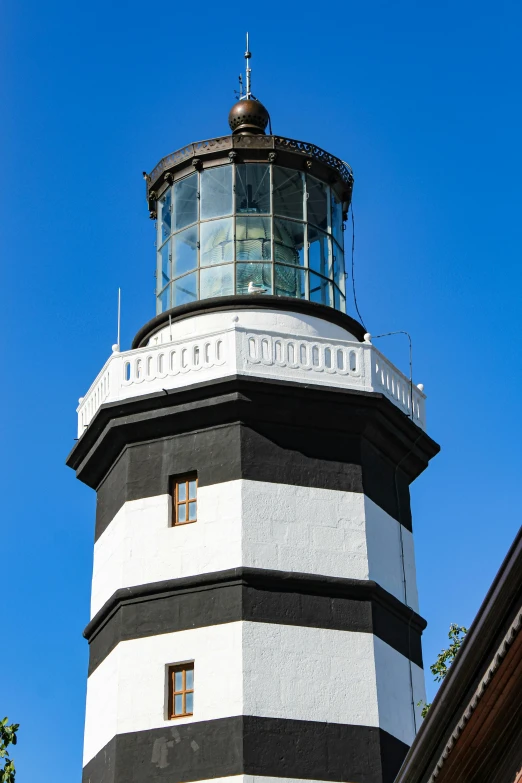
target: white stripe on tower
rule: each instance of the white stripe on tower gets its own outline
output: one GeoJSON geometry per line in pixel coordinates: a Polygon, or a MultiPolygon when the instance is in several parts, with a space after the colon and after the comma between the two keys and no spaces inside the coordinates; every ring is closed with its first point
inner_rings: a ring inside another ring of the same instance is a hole
{"type": "MultiPolygon", "coordinates": [[[[410,744],[415,734],[409,685],[410,665],[406,658],[372,634],[263,623],[236,622],[121,642],[89,677],[84,755],[84,766],[116,735],[242,715],[378,727],[405,743],[410,744]],[[195,664],[195,698],[194,715],[169,722],[165,712],[166,664],[194,660],[195,664]]],[[[415,702],[425,697],[422,668],[412,663],[415,702]]]]}
{"type": "Polygon", "coordinates": [[[91,609],[91,618],[119,588],[241,567],[251,567],[375,581],[399,600],[405,601],[401,547],[404,554],[407,604],[418,612],[418,603],[412,534],[370,499],[361,493],[271,483],[242,479],[198,488],[198,522],[193,525],[169,527],[171,497],[166,494],[125,502],[95,544],[91,609]]]}

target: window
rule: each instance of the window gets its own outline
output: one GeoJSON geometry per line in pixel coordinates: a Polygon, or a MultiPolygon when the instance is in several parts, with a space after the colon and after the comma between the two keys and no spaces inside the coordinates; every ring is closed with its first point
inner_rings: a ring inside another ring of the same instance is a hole
{"type": "Polygon", "coordinates": [[[174,232],[197,221],[198,200],[197,195],[198,181],[196,172],[174,184],[174,232]]]}
{"type": "Polygon", "coordinates": [[[197,286],[196,273],[192,273],[179,278],[172,283],[173,293],[173,306],[177,306],[197,300],[197,286]]]}
{"type": "Polygon", "coordinates": [[[257,217],[241,217],[236,218],[236,261],[262,261],[271,259],[271,222],[269,218],[257,217]]]}
{"type": "Polygon", "coordinates": [[[201,220],[228,215],[232,213],[233,209],[232,168],[230,165],[226,165],[205,170],[201,173],[201,207],[200,216],[201,220]]]}
{"type": "Polygon", "coordinates": [[[160,240],[159,244],[161,244],[170,236],[172,221],[172,196],[171,191],[169,188],[159,202],[160,209],[159,210],[160,236],[160,240]]]}
{"type": "Polygon", "coordinates": [[[233,262],[234,258],[234,250],[233,243],[234,231],[232,218],[226,218],[203,223],[201,225],[200,240],[200,266],[208,266],[225,262],[233,262]]]}
{"type": "Polygon", "coordinates": [[[330,245],[328,235],[311,226],[308,228],[309,267],[312,271],[330,278],[330,245]]]}
{"type": "Polygon", "coordinates": [[[175,526],[195,522],[197,521],[197,476],[191,475],[174,480],[173,491],[173,517],[172,524],[175,526]]]}
{"type": "MultiPolygon", "coordinates": [[[[343,243],[343,204],[332,186],[307,172],[277,165],[250,162],[225,164],[194,171],[166,188],[157,201],[156,309],[159,313],[200,300],[237,294],[265,293],[295,297],[322,303],[346,312],[343,243]]],[[[184,500],[185,522],[190,522],[188,500],[184,500]]]]}
{"type": "Polygon", "coordinates": [[[172,242],[173,246],[172,259],[172,277],[175,278],[180,276],[197,268],[198,233],[196,225],[180,232],[174,236],[172,242]]]}
{"type": "Polygon", "coordinates": [[[326,185],[320,181],[306,174],[307,200],[307,208],[308,222],[313,224],[326,231],[328,227],[328,190],[326,185]]]}
{"type": "Polygon", "coordinates": [[[200,270],[200,299],[210,298],[218,296],[232,295],[234,292],[234,277],[233,279],[234,266],[230,264],[229,265],[215,266],[200,270]]]}
{"type": "Polygon", "coordinates": [[[304,266],[304,247],[305,243],[304,238],[304,223],[274,218],[274,252],[276,262],[304,266]]]}
{"type": "Polygon", "coordinates": [[[270,294],[272,293],[272,265],[259,263],[240,263],[236,265],[236,290],[238,294],[244,294],[248,293],[250,284],[260,290],[270,294]]]}
{"type": "Polygon", "coordinates": [[[305,271],[294,266],[290,266],[275,264],[275,289],[276,295],[285,296],[290,296],[296,298],[306,298],[305,277],[305,271]]]}
{"type": "Polygon", "coordinates": [[[294,170],[276,166],[274,168],[273,191],[273,210],[275,214],[300,220],[303,220],[303,175],[299,172],[294,170]]]}
{"type": "Polygon", "coordinates": [[[194,662],[190,663],[178,664],[169,667],[168,672],[168,719],[174,719],[180,717],[193,715],[194,683],[194,662]]]}
{"type": "Polygon", "coordinates": [[[331,231],[336,241],[342,246],[343,244],[343,225],[342,206],[340,201],[332,188],[331,193],[331,231]]]}
{"type": "Polygon", "coordinates": [[[236,213],[270,213],[270,173],[269,166],[264,164],[239,164],[236,168],[236,213]]]}

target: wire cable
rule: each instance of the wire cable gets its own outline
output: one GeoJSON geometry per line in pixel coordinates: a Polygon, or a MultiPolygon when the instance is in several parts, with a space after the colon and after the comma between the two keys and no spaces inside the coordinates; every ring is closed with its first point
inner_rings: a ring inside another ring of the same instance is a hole
{"type": "MultiPolygon", "coordinates": [[[[404,602],[411,612],[408,624],[408,647],[410,652],[410,644],[411,622],[414,615],[414,609],[408,604],[406,572],[404,550],[403,527],[403,520],[398,481],[398,472],[401,465],[413,452],[420,439],[425,435],[421,432],[412,445],[395,466],[394,478],[399,527],[399,538],[401,553],[401,559],[403,586],[404,602]]],[[[409,654],[408,658],[409,666],[409,679],[411,699],[411,704],[414,732],[417,733],[417,725],[413,679],[413,673],[411,655],[409,654]]]]}
{"type": "MultiPolygon", "coordinates": [[[[399,527],[399,540],[404,602],[404,603],[411,611],[410,617],[408,623],[408,646],[409,678],[413,724],[415,735],[417,732],[417,724],[413,678],[413,668],[411,658],[411,622],[415,612],[408,602],[407,582],[404,547],[403,523],[403,519],[398,480],[398,474],[401,464],[409,457],[424,434],[422,431],[418,436],[409,450],[400,460],[395,467],[394,479],[399,527]]],[[[406,330],[399,330],[372,336],[372,340],[394,335],[403,334],[408,338],[409,344],[410,405],[411,417],[413,422],[414,416],[413,382],[412,359],[412,341],[411,336],[406,330]]]]}
{"type": "Polygon", "coordinates": [[[412,339],[410,333],[404,330],[399,330],[377,335],[372,335],[372,339],[379,339],[388,336],[392,336],[400,334],[407,336],[409,343],[409,372],[410,394],[410,416],[413,422],[414,418],[414,411],[413,384],[412,361],[412,339]]]}
{"type": "Polygon", "coordinates": [[[352,285],[353,297],[355,309],[360,321],[366,331],[365,324],[360,312],[357,301],[356,292],[354,269],[355,264],[354,260],[355,242],[355,225],[354,218],[353,203],[350,204],[352,223],[352,238],[351,261],[351,269],[352,285]]]}

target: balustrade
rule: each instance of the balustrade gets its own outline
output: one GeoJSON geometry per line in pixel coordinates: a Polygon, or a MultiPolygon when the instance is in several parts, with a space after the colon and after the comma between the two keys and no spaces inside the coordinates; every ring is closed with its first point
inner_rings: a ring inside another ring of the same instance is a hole
{"type": "Polygon", "coordinates": [[[424,394],[369,343],[363,343],[284,334],[246,329],[238,325],[198,338],[170,342],[120,353],[113,353],[78,407],[78,426],[80,437],[103,404],[170,388],[176,388],[196,382],[238,374],[277,378],[297,382],[302,381],[382,393],[421,427],[425,429],[424,394]]]}

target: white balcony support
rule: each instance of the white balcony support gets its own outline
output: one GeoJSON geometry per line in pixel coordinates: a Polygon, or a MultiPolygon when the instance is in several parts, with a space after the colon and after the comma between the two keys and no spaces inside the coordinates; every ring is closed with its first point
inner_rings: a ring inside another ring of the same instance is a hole
{"type": "Polygon", "coordinates": [[[78,406],[78,438],[82,435],[103,403],[115,402],[164,390],[172,390],[200,382],[238,375],[269,378],[372,392],[381,392],[420,427],[425,430],[425,395],[415,386],[371,344],[348,340],[330,339],[307,335],[291,336],[287,333],[249,328],[236,324],[205,334],[119,353],[113,353],[78,406]]]}

